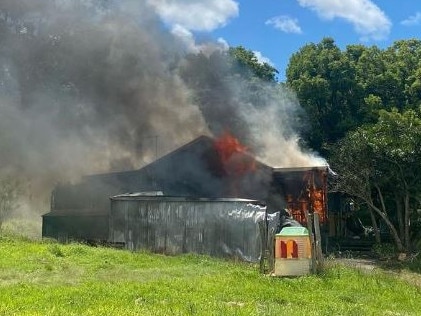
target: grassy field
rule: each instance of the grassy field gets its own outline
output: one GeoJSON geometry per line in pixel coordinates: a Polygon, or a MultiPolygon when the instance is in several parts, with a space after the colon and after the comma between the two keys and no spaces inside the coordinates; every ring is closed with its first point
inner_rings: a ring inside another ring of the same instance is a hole
{"type": "Polygon", "coordinates": [[[195,255],[167,256],[75,244],[63,245],[52,242],[33,241],[0,235],[0,315],[278,315],[421,315],[421,289],[382,272],[365,273],[339,265],[331,265],[322,275],[291,278],[281,278],[265,276],[259,273],[258,266],[195,255]]]}

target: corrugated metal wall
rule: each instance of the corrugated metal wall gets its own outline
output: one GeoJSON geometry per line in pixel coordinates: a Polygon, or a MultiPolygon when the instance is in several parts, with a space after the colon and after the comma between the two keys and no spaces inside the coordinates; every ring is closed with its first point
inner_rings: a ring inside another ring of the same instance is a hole
{"type": "Polygon", "coordinates": [[[173,254],[191,252],[220,257],[237,257],[247,261],[258,261],[260,256],[262,242],[260,236],[258,222],[264,220],[265,208],[247,200],[233,199],[222,199],[218,200],[157,197],[140,198],[116,197],[111,199],[110,234],[109,241],[115,243],[124,243],[126,248],[133,250],[145,249],[154,252],[173,254]]]}
{"type": "Polygon", "coordinates": [[[76,241],[106,241],[109,234],[108,225],[109,223],[108,216],[94,215],[88,216],[90,215],[80,216],[82,215],[57,216],[50,213],[43,216],[42,229],[42,236],[45,237],[54,238],[61,242],[76,241]]]}

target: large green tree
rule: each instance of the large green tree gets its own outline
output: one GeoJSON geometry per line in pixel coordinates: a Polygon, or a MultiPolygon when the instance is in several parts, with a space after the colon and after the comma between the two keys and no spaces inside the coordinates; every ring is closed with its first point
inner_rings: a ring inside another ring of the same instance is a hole
{"type": "Polygon", "coordinates": [[[295,91],[308,119],[309,127],[302,133],[304,141],[313,149],[328,157],[337,142],[349,132],[364,124],[376,122],[380,110],[396,108],[401,111],[407,109],[416,109],[421,103],[421,41],[416,39],[396,41],[391,47],[383,50],[375,46],[368,47],[361,45],[349,45],[345,50],[341,51],[331,38],[326,38],[317,44],[307,44],[291,57],[287,70],[287,83],[295,91]]]}
{"type": "Polygon", "coordinates": [[[387,72],[393,79],[394,86],[389,87],[394,92],[390,96],[389,105],[400,109],[407,108],[413,108],[420,104],[420,91],[419,87],[420,79],[419,75],[421,70],[421,40],[412,39],[410,40],[403,40],[397,41],[390,47],[385,50],[384,55],[385,62],[388,64],[387,72]]]}
{"type": "Polygon", "coordinates": [[[329,146],[343,137],[347,131],[357,126],[360,121],[360,107],[363,97],[360,86],[355,80],[355,69],[346,57],[335,44],[332,38],[325,38],[318,44],[307,44],[291,57],[287,70],[287,84],[296,92],[301,105],[305,109],[309,124],[303,133],[304,139],[311,148],[325,154],[329,146]]]}
{"type": "Polygon", "coordinates": [[[265,81],[274,82],[276,81],[276,75],[278,74],[278,70],[268,63],[266,62],[260,62],[254,52],[250,50],[248,50],[242,46],[235,47],[230,47],[228,50],[228,54],[231,58],[231,71],[244,74],[248,76],[253,76],[265,81]]]}
{"type": "Polygon", "coordinates": [[[397,247],[401,251],[410,249],[411,218],[416,219],[421,200],[421,150],[421,108],[407,110],[401,113],[396,109],[389,111],[383,110],[379,111],[379,119],[377,123],[363,126],[348,134],[344,139],[340,141],[330,162],[332,166],[338,173],[334,188],[335,191],[346,193],[356,198],[367,206],[371,212],[381,219],[388,227],[397,247]]]}

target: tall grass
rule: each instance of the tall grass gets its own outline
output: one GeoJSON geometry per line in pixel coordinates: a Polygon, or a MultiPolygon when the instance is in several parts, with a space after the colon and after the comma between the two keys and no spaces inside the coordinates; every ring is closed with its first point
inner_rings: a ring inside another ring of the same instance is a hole
{"type": "Polygon", "coordinates": [[[37,239],[41,239],[42,222],[41,217],[34,219],[34,214],[26,218],[18,217],[11,218],[4,222],[0,230],[0,234],[5,235],[11,235],[20,238],[37,239]]]}
{"type": "Polygon", "coordinates": [[[39,242],[0,236],[0,315],[278,315],[421,315],[421,289],[382,272],[365,273],[339,265],[330,265],[323,274],[292,278],[280,278],[261,275],[257,266],[196,255],[166,256],[141,252],[133,252],[75,244],[63,245],[49,241],[39,242]]]}

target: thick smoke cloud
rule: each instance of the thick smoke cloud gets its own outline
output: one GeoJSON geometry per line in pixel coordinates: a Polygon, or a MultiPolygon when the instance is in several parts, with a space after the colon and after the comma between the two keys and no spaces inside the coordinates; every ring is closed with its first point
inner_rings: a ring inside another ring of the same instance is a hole
{"type": "Polygon", "coordinates": [[[297,131],[305,125],[301,119],[304,115],[294,94],[281,84],[259,80],[225,52],[215,51],[208,56],[204,54],[194,54],[187,57],[180,67],[180,73],[185,82],[195,93],[201,111],[207,124],[213,135],[218,136],[227,132],[232,134],[240,140],[259,160],[273,167],[304,167],[325,165],[324,159],[317,158],[314,154],[303,151],[299,145],[299,138],[297,131]]]}
{"type": "MultiPolygon", "coordinates": [[[[163,154],[203,134],[218,136],[224,129],[230,129],[260,157],[275,166],[290,166],[287,157],[291,157],[296,164],[300,156],[304,166],[310,161],[298,148],[288,117],[298,106],[290,94],[284,94],[283,90],[262,87],[261,96],[235,77],[215,83],[211,72],[196,68],[194,77],[189,74],[185,43],[163,25],[150,7],[141,1],[85,0],[2,0],[0,7],[0,174],[10,174],[27,181],[31,196],[48,198],[48,193],[56,182],[74,181],[84,174],[137,168],[163,154]],[[208,88],[214,97],[206,99],[199,97],[208,88]],[[192,82],[195,76],[201,76],[203,80],[192,82]],[[200,86],[196,82],[208,82],[200,86]]],[[[212,44],[210,51],[219,45],[212,44]]],[[[211,51],[207,56],[211,60],[211,51]]]]}
{"type": "Polygon", "coordinates": [[[191,101],[190,93],[176,74],[174,68],[183,52],[181,47],[171,34],[164,31],[152,12],[145,6],[124,0],[119,6],[107,1],[27,1],[5,1],[1,7],[0,20],[2,32],[0,36],[0,129],[1,165],[9,171],[26,175],[30,179],[41,179],[52,181],[74,179],[82,173],[107,171],[113,166],[127,169],[143,163],[137,159],[151,160],[156,154],[155,136],[159,136],[159,146],[162,151],[188,141],[198,134],[207,132],[199,110],[191,101]]]}

